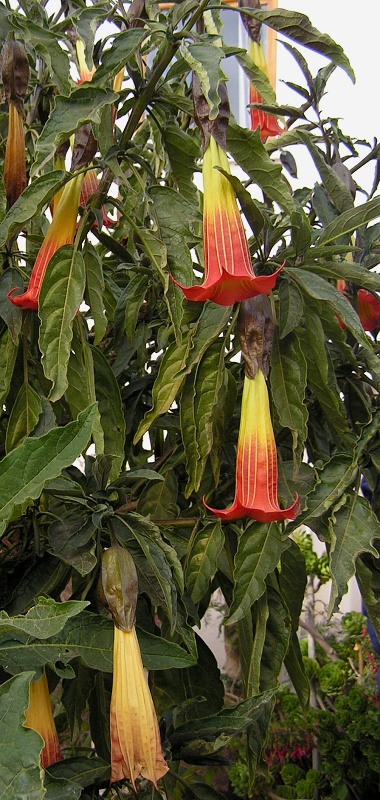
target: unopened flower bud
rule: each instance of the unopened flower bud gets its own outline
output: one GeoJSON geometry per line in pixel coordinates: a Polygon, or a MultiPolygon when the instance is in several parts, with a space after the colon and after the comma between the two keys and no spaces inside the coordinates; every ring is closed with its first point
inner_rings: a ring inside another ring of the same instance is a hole
{"type": "Polygon", "coordinates": [[[117,627],[125,631],[129,631],[134,627],[138,589],[138,582],[136,568],[132,557],[128,551],[116,543],[103,553],[99,586],[99,593],[101,601],[110,611],[117,627]]]}

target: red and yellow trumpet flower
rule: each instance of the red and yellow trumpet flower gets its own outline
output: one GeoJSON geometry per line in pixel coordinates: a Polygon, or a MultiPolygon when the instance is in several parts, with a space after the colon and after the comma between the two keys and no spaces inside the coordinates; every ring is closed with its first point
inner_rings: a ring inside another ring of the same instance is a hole
{"type": "Polygon", "coordinates": [[[140,775],[152,782],[156,788],[158,780],[169,770],[163,757],[156,713],[142,662],[138,640],[134,625],[129,631],[114,627],[113,678],[110,715],[111,763],[111,783],[128,778],[135,789],[135,780],[140,775]]]}
{"type": "MultiPolygon", "coordinates": [[[[276,116],[258,108],[250,107],[251,129],[255,130],[260,126],[260,138],[265,141],[269,137],[277,136],[285,131],[279,124],[276,116]]],[[[269,75],[267,63],[262,43],[262,41],[256,42],[251,39],[249,42],[249,53],[254,63],[266,76],[269,80],[269,75]]],[[[262,103],[262,97],[253,85],[250,83],[250,103],[262,103]]]]}
{"type": "Polygon", "coordinates": [[[204,212],[203,231],[205,274],[203,284],[186,287],[175,281],[183,291],[187,299],[195,301],[211,300],[218,304],[227,306],[241,300],[261,294],[269,294],[274,287],[279,270],[269,276],[257,276],[253,273],[247,240],[237,205],[235,194],[230,182],[216,167],[223,169],[226,173],[230,173],[229,163],[225,152],[211,135],[204,154],[203,167],[204,197],[204,212]]]}
{"type": "Polygon", "coordinates": [[[54,253],[63,245],[73,243],[76,230],[76,220],[78,212],[80,194],[83,175],[79,174],[66,184],[60,198],[51,223],[39,251],[32,271],[27,290],[21,294],[13,296],[19,287],[14,287],[8,294],[9,300],[15,305],[25,309],[37,310],[40,289],[47,265],[54,253]]]}
{"type": "Polygon", "coordinates": [[[242,400],[240,428],[237,449],[236,478],[235,498],[233,504],[225,510],[214,509],[205,504],[207,508],[223,520],[228,520],[247,516],[260,522],[268,522],[294,518],[299,510],[298,496],[289,508],[281,509],[278,502],[277,488],[278,476],[276,447],[270,412],[268,393],[264,374],[259,367],[253,380],[245,375],[242,400]]]}
{"type": "Polygon", "coordinates": [[[60,759],[60,750],[58,736],[53,716],[46,674],[43,672],[42,676],[30,683],[29,706],[25,713],[25,726],[36,730],[42,737],[44,741],[44,746],[41,753],[41,765],[45,768],[60,759]]]}
{"type": "Polygon", "coordinates": [[[77,82],[78,85],[86,81],[91,81],[94,73],[95,73],[95,67],[89,70],[85,57],[85,46],[83,41],[80,37],[76,41],[76,50],[79,72],[79,78],[77,82]]]}
{"type": "MultiPolygon", "coordinates": [[[[360,288],[357,293],[356,310],[362,325],[365,331],[372,332],[380,327],[380,301],[378,296],[363,288],[360,288]]],[[[349,292],[347,294],[347,286],[345,280],[337,280],[337,289],[342,292],[350,300],[349,292]]],[[[344,326],[340,320],[341,327],[345,327],[344,326]]]]}

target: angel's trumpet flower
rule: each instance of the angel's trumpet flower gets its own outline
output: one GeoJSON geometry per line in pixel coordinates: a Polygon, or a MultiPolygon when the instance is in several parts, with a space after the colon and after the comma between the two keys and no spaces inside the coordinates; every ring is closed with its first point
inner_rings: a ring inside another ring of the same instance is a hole
{"type": "Polygon", "coordinates": [[[115,544],[103,553],[99,590],[102,602],[109,608],[114,619],[113,680],[110,709],[111,783],[125,779],[129,779],[135,789],[135,779],[140,775],[153,783],[157,789],[157,782],[169,770],[163,756],[156,713],[143,665],[135,627],[135,614],[138,587],[136,570],[132,557],[126,549],[115,544]]]}
{"type": "Polygon", "coordinates": [[[227,177],[221,173],[218,167],[230,174],[229,163],[225,152],[212,135],[204,153],[203,168],[204,198],[204,210],[203,231],[205,272],[203,284],[186,287],[176,282],[183,291],[187,299],[197,301],[211,300],[218,304],[227,306],[247,298],[260,294],[269,294],[274,287],[279,270],[268,276],[257,276],[253,273],[246,235],[242,223],[233,188],[227,177]]]}
{"type": "MultiPolygon", "coordinates": [[[[260,138],[265,141],[269,137],[273,137],[284,132],[284,128],[279,125],[277,117],[269,113],[258,107],[250,107],[251,129],[256,130],[259,126],[260,130],[260,138]]],[[[249,52],[253,62],[258,66],[263,73],[269,78],[267,63],[263,47],[262,41],[257,42],[250,40],[249,45],[249,52]]],[[[250,103],[262,104],[262,97],[254,86],[250,83],[250,103]]]]}
{"type": "Polygon", "coordinates": [[[25,726],[36,730],[42,737],[44,741],[44,746],[41,753],[41,765],[45,768],[60,759],[60,750],[58,736],[53,716],[46,674],[43,672],[42,676],[30,683],[29,706],[25,713],[25,726]]]}
{"type": "Polygon", "coordinates": [[[79,200],[83,175],[79,174],[65,185],[62,195],[54,212],[53,218],[39,251],[32,271],[27,290],[21,294],[13,295],[19,287],[12,288],[8,295],[9,300],[15,305],[25,309],[37,310],[40,290],[45,271],[52,256],[62,245],[73,243],[76,230],[76,220],[78,212],[79,200]]]}
{"type": "Polygon", "coordinates": [[[206,507],[222,519],[228,520],[247,516],[260,522],[268,522],[294,518],[299,510],[298,495],[292,505],[286,509],[281,509],[278,500],[277,487],[278,477],[276,445],[272,425],[266,381],[262,371],[259,367],[254,378],[244,377],[240,428],[237,449],[235,500],[230,507],[224,510],[206,507]]]}
{"type": "Polygon", "coordinates": [[[27,91],[29,76],[29,67],[27,54],[23,46],[17,41],[11,39],[3,45],[0,57],[1,73],[5,96],[9,109],[8,135],[6,145],[3,175],[8,205],[12,206],[16,201],[27,185],[26,175],[25,142],[23,119],[23,113],[24,97],[27,91]]]}

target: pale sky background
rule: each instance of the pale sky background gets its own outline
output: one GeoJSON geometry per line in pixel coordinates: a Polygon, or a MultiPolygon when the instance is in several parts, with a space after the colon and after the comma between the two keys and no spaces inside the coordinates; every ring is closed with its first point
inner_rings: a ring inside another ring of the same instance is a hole
{"type": "MultiPolygon", "coordinates": [[[[329,34],[337,43],[341,45],[350,61],[356,76],[355,85],[342,69],[338,68],[330,79],[328,85],[328,93],[323,101],[323,107],[327,111],[344,118],[344,129],[352,135],[371,139],[376,133],[380,138],[380,100],[379,95],[380,49],[379,35],[380,25],[380,0],[367,0],[363,3],[358,0],[279,0],[279,6],[306,14],[313,25],[321,31],[329,34]]],[[[281,76],[289,80],[289,70],[295,71],[291,64],[293,59],[279,43],[277,51],[277,89],[279,102],[286,97],[289,90],[280,83],[281,76]]],[[[327,61],[308,49],[304,52],[311,67],[317,69],[327,61]]],[[[296,74],[301,74],[296,66],[296,74]]]]}

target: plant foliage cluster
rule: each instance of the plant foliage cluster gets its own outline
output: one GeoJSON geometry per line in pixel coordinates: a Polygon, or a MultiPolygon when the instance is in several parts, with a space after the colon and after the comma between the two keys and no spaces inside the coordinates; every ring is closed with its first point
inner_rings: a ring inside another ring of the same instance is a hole
{"type": "MultiPolygon", "coordinates": [[[[224,3],[193,0],[176,1],[165,12],[152,0],[94,3],[70,0],[51,10],[48,2],[0,3],[0,42],[21,41],[27,55],[30,75],[23,103],[27,186],[10,208],[1,188],[0,391],[0,566],[1,576],[0,657],[0,788],[8,798],[94,798],[102,790],[115,797],[122,789],[108,788],[110,756],[108,726],[112,663],[113,624],[99,604],[97,589],[101,553],[115,540],[133,556],[139,579],[137,622],[141,651],[161,725],[162,743],[172,772],[159,783],[168,797],[216,798],[215,790],[198,783],[183,788],[178,764],[216,765],[230,736],[246,730],[250,787],[266,735],[280,671],[285,664],[301,703],[307,705],[309,689],[297,635],[306,579],[304,554],[290,536],[302,522],[326,541],[332,581],[330,611],[336,609],[354,571],[377,633],[380,596],[378,493],[380,474],[379,408],[380,364],[376,331],[366,333],[356,312],[358,290],[379,291],[380,214],[378,148],[345,136],[338,120],[324,117],[322,95],[336,66],[353,75],[346,55],[330,37],[317,31],[303,14],[282,10],[250,10],[250,15],[278,32],[300,67],[300,85],[294,85],[294,107],[278,107],[268,81],[241,47],[224,44],[220,13],[224,3]],[[224,59],[235,59],[261,94],[264,108],[286,119],[287,130],[264,144],[258,134],[229,120],[226,147],[242,178],[230,178],[249,228],[249,250],[256,273],[266,276],[285,263],[270,299],[276,323],[268,384],[279,465],[278,494],[284,507],[298,494],[302,512],[288,524],[243,519],[226,525],[205,511],[203,496],[218,509],[232,503],[243,377],[235,328],[238,308],[189,301],[171,278],[189,287],[202,272],[202,194],[193,178],[201,169],[201,145],[191,97],[191,73],[197,75],[213,120],[218,114],[224,59]],[[51,257],[40,291],[38,312],[17,307],[7,297],[12,289],[26,286],[49,224],[48,205],[73,175],[56,165],[61,148],[76,134],[74,170],[87,171],[83,131],[100,184],[81,212],[76,237],[51,257]],[[228,607],[226,622],[237,625],[245,698],[234,707],[224,708],[224,690],[215,658],[196,632],[214,590],[220,586],[228,607]],[[42,776],[39,768],[40,738],[22,726],[30,681],[46,667],[61,699],[60,731],[70,750],[42,776]],[[299,147],[307,147],[320,177],[314,186],[290,189],[299,147]],[[91,81],[77,84],[75,43],[82,39],[87,65],[96,67],[91,81]],[[326,65],[312,77],[301,44],[326,56],[326,65]],[[373,163],[375,179],[370,194],[361,187],[361,168],[373,163]],[[374,492],[372,505],[358,493],[362,474],[374,492]],[[123,88],[115,92],[113,78],[124,68],[123,88]],[[112,222],[102,226],[102,205],[112,222]],[[338,279],[346,282],[345,294],[336,287],[338,279]],[[74,464],[82,453],[84,469],[74,464]]],[[[0,143],[4,157],[10,109],[3,94],[0,110],[0,143]]],[[[140,796],[161,794],[140,781],[140,796]]]]}

